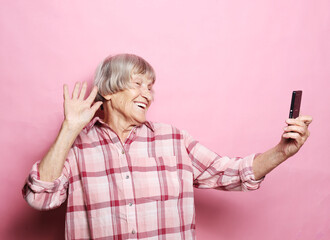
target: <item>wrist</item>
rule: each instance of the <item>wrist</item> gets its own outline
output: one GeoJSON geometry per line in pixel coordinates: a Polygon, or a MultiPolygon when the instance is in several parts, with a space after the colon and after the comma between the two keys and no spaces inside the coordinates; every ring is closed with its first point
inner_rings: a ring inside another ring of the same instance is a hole
{"type": "Polygon", "coordinates": [[[79,134],[83,128],[84,127],[79,126],[76,124],[74,124],[68,121],[69,120],[64,120],[61,127],[61,131],[62,131],[70,135],[77,135],[75,136],[79,135],[79,134]]]}
{"type": "Polygon", "coordinates": [[[277,159],[280,159],[281,161],[282,162],[289,158],[286,153],[284,149],[281,145],[280,143],[276,145],[274,149],[275,153],[276,151],[277,159]]]}

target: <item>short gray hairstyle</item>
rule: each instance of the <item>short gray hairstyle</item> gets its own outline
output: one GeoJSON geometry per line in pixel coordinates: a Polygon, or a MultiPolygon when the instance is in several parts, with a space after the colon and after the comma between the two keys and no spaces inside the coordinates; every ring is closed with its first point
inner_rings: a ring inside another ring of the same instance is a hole
{"type": "Polygon", "coordinates": [[[112,56],[108,56],[98,67],[95,74],[94,83],[98,88],[98,93],[95,100],[98,101],[102,101],[106,100],[101,96],[112,94],[123,90],[129,88],[130,81],[132,74],[140,74],[145,75],[154,82],[156,78],[154,70],[150,64],[145,60],[143,58],[133,54],[120,54],[112,56]]]}

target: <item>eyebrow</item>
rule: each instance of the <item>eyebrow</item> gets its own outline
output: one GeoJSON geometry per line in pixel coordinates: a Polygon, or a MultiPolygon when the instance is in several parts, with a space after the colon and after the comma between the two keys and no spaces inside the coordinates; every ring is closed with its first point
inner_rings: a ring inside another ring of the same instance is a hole
{"type": "Polygon", "coordinates": [[[136,80],[142,81],[146,80],[148,83],[149,81],[148,86],[150,85],[154,85],[155,81],[154,79],[148,78],[147,78],[143,75],[138,75],[138,73],[134,79],[132,78],[131,77],[131,82],[132,80],[135,81],[133,80],[138,81],[136,80]]]}
{"type": "Polygon", "coordinates": [[[154,85],[154,81],[151,79],[147,79],[146,84],[147,82],[148,87],[150,85],[154,85]]]}

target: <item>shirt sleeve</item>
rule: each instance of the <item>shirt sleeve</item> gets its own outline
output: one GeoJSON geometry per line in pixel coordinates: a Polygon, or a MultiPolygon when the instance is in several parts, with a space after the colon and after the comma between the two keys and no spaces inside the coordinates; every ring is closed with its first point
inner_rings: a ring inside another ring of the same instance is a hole
{"type": "Polygon", "coordinates": [[[259,180],[255,180],[252,168],[253,161],[256,155],[256,153],[243,158],[237,157],[232,158],[219,156],[219,155],[208,149],[191,137],[188,133],[184,132],[185,147],[192,162],[194,181],[194,187],[199,188],[211,188],[230,191],[249,191],[258,189],[263,179],[259,180]]]}
{"type": "Polygon", "coordinates": [[[27,178],[24,186],[22,192],[24,198],[30,206],[36,209],[41,210],[46,210],[53,209],[60,206],[67,198],[67,190],[69,182],[70,167],[68,159],[74,155],[71,148],[68,156],[66,160],[60,177],[52,182],[41,181],[38,168],[40,162],[35,163],[32,168],[27,178]]]}

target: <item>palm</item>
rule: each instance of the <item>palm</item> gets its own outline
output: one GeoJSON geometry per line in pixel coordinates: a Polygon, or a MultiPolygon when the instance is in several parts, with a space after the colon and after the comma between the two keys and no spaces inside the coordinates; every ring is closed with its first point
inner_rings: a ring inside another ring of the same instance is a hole
{"type": "Polygon", "coordinates": [[[301,146],[299,146],[298,142],[294,139],[289,138],[289,139],[284,138],[282,137],[280,144],[282,146],[282,150],[285,154],[286,156],[290,157],[297,153],[301,146]]]}
{"type": "Polygon", "coordinates": [[[69,96],[68,88],[65,84],[64,89],[64,108],[65,120],[73,127],[78,129],[82,129],[93,117],[95,113],[102,103],[103,102],[98,102],[91,106],[94,100],[97,93],[97,89],[98,88],[94,87],[89,96],[85,99],[84,98],[86,93],[87,85],[88,84],[84,83],[80,92],[79,93],[80,83],[77,83],[74,88],[71,99],[69,96]]]}
{"type": "Polygon", "coordinates": [[[299,151],[299,150],[305,142],[309,136],[308,125],[312,122],[312,118],[309,116],[301,116],[295,119],[287,119],[286,122],[288,125],[284,130],[281,140],[279,144],[280,147],[282,152],[284,153],[286,157],[290,157],[299,151]]]}

